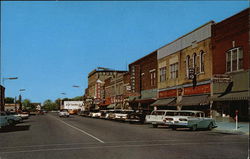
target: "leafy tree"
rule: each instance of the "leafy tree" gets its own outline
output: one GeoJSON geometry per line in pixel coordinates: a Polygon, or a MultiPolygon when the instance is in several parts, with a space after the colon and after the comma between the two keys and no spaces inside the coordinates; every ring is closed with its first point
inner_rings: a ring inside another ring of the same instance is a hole
{"type": "Polygon", "coordinates": [[[44,109],[48,111],[54,110],[58,110],[59,109],[59,105],[51,100],[49,99],[45,101],[44,100],[43,107],[44,109]]]}
{"type": "Polygon", "coordinates": [[[82,101],[83,99],[83,97],[81,96],[77,96],[71,99],[73,101],[82,101]]]}
{"type": "Polygon", "coordinates": [[[32,104],[30,100],[28,99],[24,99],[22,103],[22,105],[25,110],[29,110],[32,111],[36,110],[36,106],[32,104]]]}
{"type": "Polygon", "coordinates": [[[5,103],[14,103],[14,98],[10,97],[6,97],[5,99],[5,103]]]}

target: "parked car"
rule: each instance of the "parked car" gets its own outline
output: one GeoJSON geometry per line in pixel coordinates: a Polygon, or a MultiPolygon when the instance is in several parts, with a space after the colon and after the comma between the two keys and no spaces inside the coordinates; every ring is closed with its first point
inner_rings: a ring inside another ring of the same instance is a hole
{"type": "Polygon", "coordinates": [[[4,114],[0,113],[0,128],[3,128],[9,125],[8,119],[5,113],[4,114]]]}
{"type": "Polygon", "coordinates": [[[90,112],[86,110],[84,111],[80,111],[79,114],[81,116],[85,116],[86,117],[87,115],[88,117],[90,112]]]}
{"type": "Polygon", "coordinates": [[[22,111],[18,111],[20,112],[17,112],[18,116],[20,116],[24,121],[24,119],[28,119],[29,117],[29,112],[22,111]]]}
{"type": "Polygon", "coordinates": [[[115,110],[113,108],[112,110],[108,110],[106,114],[106,117],[105,118],[110,120],[114,120],[115,118],[115,110]]]}
{"type": "Polygon", "coordinates": [[[1,112],[1,116],[6,116],[7,118],[7,120],[10,126],[13,126],[21,122],[22,122],[22,118],[16,115],[17,114],[13,114],[10,112],[1,112]]]}
{"type": "Polygon", "coordinates": [[[64,109],[60,110],[58,114],[60,118],[61,117],[69,117],[70,115],[67,109],[64,109]]]}
{"type": "Polygon", "coordinates": [[[91,117],[94,118],[99,118],[101,116],[101,112],[97,111],[93,112],[91,112],[91,117]]]}
{"type": "Polygon", "coordinates": [[[100,116],[101,119],[105,119],[108,112],[108,110],[100,110],[101,115],[100,116]]]}
{"type": "Polygon", "coordinates": [[[120,110],[115,110],[114,113],[114,118],[115,120],[124,121],[127,119],[129,114],[135,111],[133,110],[126,110],[118,109],[120,110]]]}
{"type": "Polygon", "coordinates": [[[172,116],[176,115],[174,113],[178,111],[176,110],[156,110],[152,111],[150,115],[146,115],[145,122],[146,123],[152,124],[153,127],[156,128],[159,126],[157,125],[166,125],[165,121],[164,123],[165,118],[169,117],[167,116],[172,116]]]}
{"type": "Polygon", "coordinates": [[[128,114],[126,121],[130,122],[131,123],[139,123],[143,124],[145,122],[145,118],[147,114],[145,113],[147,112],[137,111],[135,112],[131,112],[133,113],[128,114]]]}
{"type": "Polygon", "coordinates": [[[206,129],[210,130],[216,127],[217,127],[214,119],[213,118],[205,117],[205,113],[201,111],[187,110],[181,110],[183,111],[178,111],[177,114],[171,117],[166,117],[164,121],[166,125],[170,127],[174,130],[175,130],[178,128],[188,128],[194,131],[198,129],[206,129]]]}

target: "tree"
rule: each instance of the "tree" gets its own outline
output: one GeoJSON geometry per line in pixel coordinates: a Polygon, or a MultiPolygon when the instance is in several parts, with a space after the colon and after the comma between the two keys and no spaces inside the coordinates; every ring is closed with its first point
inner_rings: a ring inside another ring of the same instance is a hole
{"type": "Polygon", "coordinates": [[[59,108],[60,107],[56,104],[58,103],[52,102],[53,101],[49,99],[45,101],[44,102],[43,106],[45,110],[49,111],[54,110],[58,110],[59,108]]]}
{"type": "Polygon", "coordinates": [[[81,96],[77,96],[71,99],[73,101],[82,101],[83,99],[83,97],[81,96]]]}
{"type": "Polygon", "coordinates": [[[10,97],[6,97],[5,99],[5,103],[14,103],[14,98],[10,97]]]}
{"type": "Polygon", "coordinates": [[[34,111],[36,108],[34,105],[32,105],[31,101],[28,99],[24,99],[22,103],[23,108],[26,110],[34,111]]]}

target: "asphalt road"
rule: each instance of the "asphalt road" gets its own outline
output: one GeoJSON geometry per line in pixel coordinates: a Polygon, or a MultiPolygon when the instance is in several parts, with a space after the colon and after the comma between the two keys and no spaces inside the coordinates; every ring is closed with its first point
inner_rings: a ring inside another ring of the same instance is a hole
{"type": "Polygon", "coordinates": [[[224,133],[209,131],[193,131],[183,130],[173,131],[164,127],[160,128],[152,128],[148,125],[140,125],[97,119],[88,118],[79,116],[72,116],[69,118],[59,118],[56,113],[50,113],[45,115],[31,116],[28,120],[12,129],[0,130],[0,159],[183,159],[247,159],[248,155],[248,136],[244,135],[224,133]]]}

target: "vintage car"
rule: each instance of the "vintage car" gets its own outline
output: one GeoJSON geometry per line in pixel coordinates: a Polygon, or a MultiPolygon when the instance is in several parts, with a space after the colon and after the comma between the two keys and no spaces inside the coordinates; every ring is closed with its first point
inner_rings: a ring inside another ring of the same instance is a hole
{"type": "Polygon", "coordinates": [[[22,118],[18,116],[13,114],[14,113],[8,112],[1,112],[1,116],[5,116],[6,117],[9,124],[7,125],[12,126],[13,126],[17,124],[22,122],[22,118]]]}
{"type": "Polygon", "coordinates": [[[81,116],[88,117],[90,112],[86,110],[82,111],[80,111],[79,114],[81,116]]]}
{"type": "Polygon", "coordinates": [[[146,121],[145,120],[146,115],[149,115],[145,112],[141,111],[138,111],[128,114],[128,116],[126,120],[127,121],[132,124],[133,123],[138,123],[142,124],[146,121]]]}
{"type": "Polygon", "coordinates": [[[128,115],[133,112],[134,112],[134,110],[130,110],[118,109],[120,110],[115,110],[114,114],[114,118],[115,120],[124,121],[128,118],[128,115]]]}
{"type": "Polygon", "coordinates": [[[216,124],[214,119],[213,118],[205,117],[205,113],[201,111],[187,110],[183,110],[176,112],[174,116],[170,117],[166,117],[164,121],[166,125],[175,130],[178,128],[188,128],[194,131],[198,129],[206,129],[210,130],[216,127],[216,124]]]}
{"type": "Polygon", "coordinates": [[[1,113],[0,114],[0,128],[3,128],[9,125],[8,119],[6,115],[1,113]]]}
{"type": "Polygon", "coordinates": [[[64,109],[60,110],[58,114],[60,118],[61,117],[69,117],[70,115],[67,109],[64,109]]]}
{"type": "Polygon", "coordinates": [[[152,111],[150,115],[146,115],[145,122],[146,123],[152,124],[153,127],[156,128],[159,126],[157,125],[166,125],[165,121],[163,121],[167,118],[175,115],[174,113],[178,111],[176,110],[155,110],[153,111],[152,111]]]}

